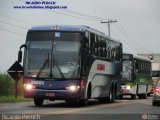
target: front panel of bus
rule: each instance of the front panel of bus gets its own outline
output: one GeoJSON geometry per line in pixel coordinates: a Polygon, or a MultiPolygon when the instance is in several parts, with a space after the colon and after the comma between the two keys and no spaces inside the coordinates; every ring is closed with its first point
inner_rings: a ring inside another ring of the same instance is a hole
{"type": "Polygon", "coordinates": [[[134,63],[135,65],[134,60],[132,55],[123,54],[123,67],[122,76],[122,80],[123,82],[127,81],[126,82],[135,80],[134,79],[134,75],[135,71],[134,73],[135,69],[134,65],[135,67],[134,63]]]}
{"type": "Polygon", "coordinates": [[[43,98],[62,99],[78,99],[83,96],[82,84],[83,82],[81,79],[80,72],[81,72],[80,68],[81,64],[80,56],[81,52],[80,49],[80,45],[82,37],[81,33],[75,32],[68,32],[40,31],[31,31],[29,32],[28,32],[26,44],[27,48],[25,52],[24,63],[24,93],[25,97],[32,97],[30,98],[39,97],[43,98]]]}
{"type": "Polygon", "coordinates": [[[132,93],[133,86],[135,78],[135,62],[133,58],[133,55],[124,54],[123,57],[123,64],[122,79],[121,90],[121,94],[128,94],[132,93]]]}

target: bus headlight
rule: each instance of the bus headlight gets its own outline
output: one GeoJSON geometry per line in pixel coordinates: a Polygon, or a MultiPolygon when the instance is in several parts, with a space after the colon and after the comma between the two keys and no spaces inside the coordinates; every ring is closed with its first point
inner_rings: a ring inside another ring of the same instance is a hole
{"type": "Polygon", "coordinates": [[[131,89],[131,86],[127,86],[126,89],[131,89]]]}
{"type": "Polygon", "coordinates": [[[66,87],[67,90],[74,91],[78,90],[80,87],[81,86],[70,85],[72,86],[66,87]]]}
{"type": "Polygon", "coordinates": [[[24,88],[28,90],[34,89],[36,87],[34,85],[30,84],[24,84],[24,88]]]}

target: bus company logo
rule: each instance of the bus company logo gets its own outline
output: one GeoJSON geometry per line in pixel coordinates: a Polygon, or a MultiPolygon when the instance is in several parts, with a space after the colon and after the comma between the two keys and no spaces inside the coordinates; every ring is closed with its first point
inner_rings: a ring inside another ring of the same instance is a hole
{"type": "Polygon", "coordinates": [[[146,114],[142,114],[142,120],[147,120],[148,119],[148,115],[146,114]]]}
{"type": "Polygon", "coordinates": [[[103,64],[97,64],[97,70],[105,71],[105,65],[103,64]]]}

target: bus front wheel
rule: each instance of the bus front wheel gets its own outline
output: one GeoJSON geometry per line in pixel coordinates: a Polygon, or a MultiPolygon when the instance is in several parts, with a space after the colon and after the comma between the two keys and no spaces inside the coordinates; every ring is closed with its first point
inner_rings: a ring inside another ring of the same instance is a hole
{"type": "Polygon", "coordinates": [[[34,102],[35,106],[39,106],[38,107],[43,105],[43,103],[44,99],[40,98],[34,98],[34,102]]]}
{"type": "Polygon", "coordinates": [[[91,84],[89,84],[87,92],[87,97],[86,98],[79,101],[79,105],[82,106],[87,106],[88,104],[88,99],[92,98],[91,97],[91,84]]]}
{"type": "Polygon", "coordinates": [[[79,103],[80,106],[87,106],[88,104],[88,99],[82,99],[84,100],[80,100],[79,103]]]}
{"type": "Polygon", "coordinates": [[[132,94],[131,97],[132,100],[135,100],[136,99],[136,95],[134,94],[132,94]]]}

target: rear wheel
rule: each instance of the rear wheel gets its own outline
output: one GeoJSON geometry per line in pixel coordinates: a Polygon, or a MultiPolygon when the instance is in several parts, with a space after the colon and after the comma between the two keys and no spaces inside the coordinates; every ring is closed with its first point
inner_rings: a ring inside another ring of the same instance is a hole
{"type": "Polygon", "coordinates": [[[98,101],[100,103],[105,103],[106,102],[106,98],[99,98],[98,101]]]}
{"type": "Polygon", "coordinates": [[[146,99],[147,98],[147,94],[146,93],[144,94],[138,94],[138,98],[141,99],[146,99]]]}
{"type": "Polygon", "coordinates": [[[147,96],[151,96],[151,93],[147,93],[147,96]]]}
{"type": "Polygon", "coordinates": [[[109,95],[109,97],[107,97],[107,102],[109,103],[113,103],[115,99],[114,96],[115,98],[114,93],[113,86],[110,90],[109,95]]]}
{"type": "Polygon", "coordinates": [[[147,93],[145,93],[144,95],[143,93],[143,98],[146,99],[147,97],[147,93]]]}
{"type": "Polygon", "coordinates": [[[38,107],[43,105],[43,103],[44,99],[40,98],[34,98],[34,102],[35,106],[39,106],[38,107]]]}
{"type": "Polygon", "coordinates": [[[155,106],[158,104],[154,101],[152,101],[152,105],[155,106]]]}
{"type": "Polygon", "coordinates": [[[138,99],[142,99],[143,97],[143,95],[141,94],[136,95],[138,96],[138,99]]]}

